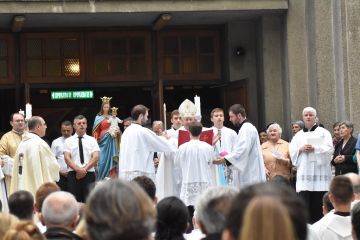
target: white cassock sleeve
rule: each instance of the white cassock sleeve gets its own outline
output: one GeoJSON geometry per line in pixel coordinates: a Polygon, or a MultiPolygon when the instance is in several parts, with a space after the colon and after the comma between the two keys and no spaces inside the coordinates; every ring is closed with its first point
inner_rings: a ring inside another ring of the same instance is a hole
{"type": "Polygon", "coordinates": [[[246,168],[247,170],[247,164],[251,161],[248,158],[250,154],[250,152],[253,147],[253,146],[257,140],[256,136],[252,136],[255,134],[251,131],[246,130],[247,126],[245,123],[240,130],[238,134],[236,142],[232,152],[228,154],[225,158],[237,168],[241,172],[243,172],[246,168]]]}

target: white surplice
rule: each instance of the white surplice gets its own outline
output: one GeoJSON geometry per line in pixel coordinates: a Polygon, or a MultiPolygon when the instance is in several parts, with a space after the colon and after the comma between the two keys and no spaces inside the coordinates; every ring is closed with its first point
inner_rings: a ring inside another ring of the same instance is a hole
{"type": "Polygon", "coordinates": [[[119,177],[129,181],[138,176],[146,176],[151,178],[155,183],[155,169],[153,161],[154,152],[171,152],[176,151],[175,147],[163,138],[158,136],[152,131],[138,124],[132,123],[124,132],[121,139],[120,151],[119,168],[119,177]]]}
{"type": "Polygon", "coordinates": [[[2,205],[2,212],[9,212],[8,205],[7,196],[5,180],[5,176],[3,172],[1,166],[0,169],[0,198],[2,205]]]}
{"type": "Polygon", "coordinates": [[[290,157],[294,165],[297,166],[297,173],[296,190],[297,192],[304,191],[328,191],[329,185],[332,178],[331,165],[332,154],[334,150],[330,132],[321,127],[317,127],[314,131],[309,132],[299,131],[293,138],[289,146],[290,157]],[[315,151],[307,153],[298,151],[302,146],[308,143],[309,139],[320,139],[322,143],[318,146],[315,146],[315,151]]]}
{"type": "Polygon", "coordinates": [[[196,203],[196,198],[205,190],[215,184],[213,172],[211,168],[212,162],[215,158],[213,147],[206,143],[199,140],[190,140],[190,141],[181,145],[175,155],[175,159],[174,164],[176,169],[179,169],[180,172],[181,182],[180,199],[188,206],[192,205],[193,207],[196,203]]]}
{"type": "Polygon", "coordinates": [[[239,175],[234,177],[233,181],[235,186],[238,186],[242,188],[247,185],[266,181],[265,168],[261,150],[260,141],[259,142],[258,132],[254,126],[249,122],[245,121],[247,122],[243,122],[239,131],[237,137],[233,151],[224,157],[235,167],[236,167],[239,172],[239,175]]]}
{"type": "Polygon", "coordinates": [[[167,130],[166,129],[166,133],[168,137],[176,139],[178,138],[178,133],[176,129],[172,128],[171,128],[167,130]]]}
{"type": "MultiPolygon", "coordinates": [[[[217,128],[213,126],[212,128],[213,130],[214,136],[216,136],[220,130],[221,132],[221,139],[214,144],[214,149],[216,157],[219,157],[219,154],[223,152],[227,152],[228,153],[232,152],[235,146],[237,135],[235,131],[231,129],[224,126],[220,129],[217,128]]],[[[216,178],[216,184],[218,185],[222,185],[221,183],[220,174],[222,173],[218,172],[222,170],[226,167],[224,166],[223,165],[220,169],[218,165],[214,165],[214,169],[216,178]]],[[[239,172],[235,167],[230,166],[230,170],[232,171],[231,175],[234,176],[238,176],[234,178],[238,178],[239,172]]],[[[229,181],[228,183],[229,185],[233,185],[234,181],[229,181]]]]}
{"type": "MultiPolygon", "coordinates": [[[[161,154],[159,159],[159,163],[156,175],[156,196],[159,202],[163,198],[171,196],[175,196],[179,197],[179,185],[180,181],[178,176],[180,175],[175,171],[174,164],[175,152],[167,152],[161,154]]],[[[178,142],[177,138],[171,138],[167,140],[177,149],[178,142]]]]}
{"type": "Polygon", "coordinates": [[[317,222],[313,224],[313,228],[320,240],[351,240],[352,238],[351,232],[352,230],[351,220],[351,216],[341,216],[334,213],[334,211],[331,211],[322,218],[317,222]]]}

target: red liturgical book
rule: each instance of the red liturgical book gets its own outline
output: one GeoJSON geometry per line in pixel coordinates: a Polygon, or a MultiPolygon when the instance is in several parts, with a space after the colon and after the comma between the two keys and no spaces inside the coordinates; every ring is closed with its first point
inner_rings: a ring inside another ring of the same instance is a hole
{"type": "MultiPolygon", "coordinates": [[[[213,130],[211,128],[210,130],[206,130],[201,133],[200,137],[200,141],[203,141],[209,144],[210,145],[212,145],[213,134],[213,130]]],[[[179,130],[178,145],[179,146],[186,142],[190,141],[190,135],[188,131],[183,130],[179,130]]]]}

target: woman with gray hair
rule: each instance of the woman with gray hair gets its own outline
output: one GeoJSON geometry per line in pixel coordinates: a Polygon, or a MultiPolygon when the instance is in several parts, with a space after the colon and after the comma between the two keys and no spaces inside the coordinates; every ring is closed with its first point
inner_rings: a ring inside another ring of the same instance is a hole
{"type": "Polygon", "coordinates": [[[268,179],[270,179],[277,175],[285,176],[288,180],[290,177],[290,167],[291,163],[290,160],[289,147],[289,143],[281,139],[282,130],[279,124],[274,123],[268,126],[267,132],[268,136],[268,141],[262,144],[262,151],[265,167],[266,174],[268,179]]]}
{"type": "Polygon", "coordinates": [[[335,175],[340,175],[345,174],[351,172],[358,173],[357,163],[353,161],[353,156],[355,153],[355,148],[357,139],[352,136],[353,130],[353,124],[348,121],[343,121],[339,125],[341,140],[335,145],[335,149],[331,163],[335,168],[335,175]]]}
{"type": "Polygon", "coordinates": [[[304,128],[304,122],[300,120],[296,121],[291,123],[292,134],[294,135],[298,132],[304,128]]]}

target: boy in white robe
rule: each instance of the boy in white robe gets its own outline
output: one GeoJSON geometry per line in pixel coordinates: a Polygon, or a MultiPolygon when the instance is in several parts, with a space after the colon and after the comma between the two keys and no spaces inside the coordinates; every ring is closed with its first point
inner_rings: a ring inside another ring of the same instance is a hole
{"type": "Polygon", "coordinates": [[[180,169],[181,182],[180,199],[188,206],[195,206],[197,198],[202,192],[211,186],[215,185],[211,167],[212,162],[215,158],[215,155],[212,146],[199,140],[202,129],[201,123],[194,122],[189,125],[190,138],[191,140],[181,145],[175,155],[175,167],[180,169]]]}
{"type": "Polygon", "coordinates": [[[334,207],[334,211],[332,211],[327,214],[317,222],[313,224],[313,228],[321,240],[352,240],[352,229],[350,213],[351,209],[351,203],[354,198],[353,187],[351,183],[350,179],[344,176],[335,176],[331,182],[329,192],[329,196],[330,200],[334,207]]]}
{"type": "MultiPolygon", "coordinates": [[[[175,152],[162,153],[156,176],[156,180],[157,192],[156,194],[159,201],[164,198],[170,196],[180,196],[180,174],[179,170],[174,167],[175,152]]],[[[177,150],[178,146],[178,138],[179,130],[188,130],[189,124],[195,121],[196,108],[194,104],[190,100],[186,99],[180,104],[179,109],[172,112],[172,129],[167,131],[167,136],[170,136],[169,143],[173,145],[177,150]],[[174,130],[175,126],[178,129],[174,130]]]]}
{"type": "MultiPolygon", "coordinates": [[[[226,153],[232,152],[235,146],[237,135],[235,131],[231,129],[226,127],[223,125],[224,121],[224,110],[220,108],[216,108],[211,111],[211,120],[213,123],[213,127],[212,127],[214,135],[214,149],[216,157],[220,157],[220,155],[226,155],[226,153]]],[[[226,165],[221,164],[217,166],[214,166],[216,177],[216,181],[217,185],[234,185],[233,180],[234,176],[239,174],[238,170],[232,166],[227,167],[226,165]]]]}

